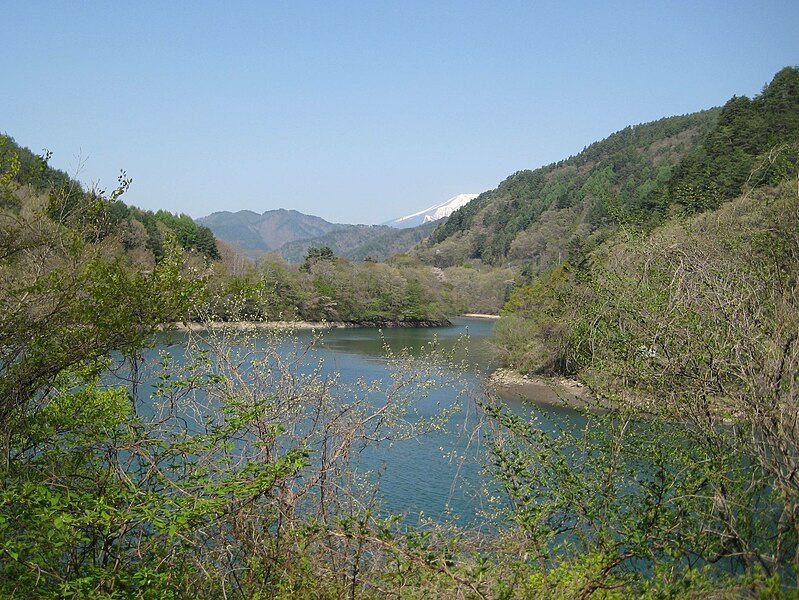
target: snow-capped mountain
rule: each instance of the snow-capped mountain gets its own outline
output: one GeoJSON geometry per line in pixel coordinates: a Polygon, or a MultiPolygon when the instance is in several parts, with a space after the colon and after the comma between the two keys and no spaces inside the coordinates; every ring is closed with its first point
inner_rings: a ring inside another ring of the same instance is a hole
{"type": "Polygon", "coordinates": [[[434,221],[449,216],[453,212],[466,204],[478,196],[478,194],[460,194],[442,203],[433,206],[413,214],[405,216],[389,221],[383,224],[398,228],[408,228],[417,226],[430,221],[434,221]]]}

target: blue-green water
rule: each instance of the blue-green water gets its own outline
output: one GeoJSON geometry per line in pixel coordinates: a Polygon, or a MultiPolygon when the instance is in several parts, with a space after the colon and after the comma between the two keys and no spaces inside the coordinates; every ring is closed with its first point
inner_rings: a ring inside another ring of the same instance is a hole
{"type": "MultiPolygon", "coordinates": [[[[489,341],[494,322],[489,320],[457,319],[450,328],[335,329],[324,332],[315,343],[310,343],[319,332],[295,331],[280,352],[296,357],[297,348],[305,348],[299,370],[309,372],[316,370],[318,376],[336,380],[341,387],[356,386],[358,381],[379,382],[387,389],[393,384],[392,373],[396,374],[394,358],[405,349],[411,356],[419,357],[420,363],[404,363],[426,378],[431,342],[439,353],[450,354],[458,369],[440,365],[435,377],[437,385],[403,398],[413,406],[404,419],[411,428],[448,410],[456,409],[441,426],[412,437],[356,449],[355,469],[377,482],[382,507],[386,512],[404,514],[412,524],[422,515],[437,520],[453,519],[462,525],[475,525],[485,521],[485,515],[496,511],[498,487],[484,471],[487,458],[485,435],[476,401],[485,397],[481,380],[496,368],[497,363],[489,341]]],[[[158,351],[166,348],[179,362],[187,335],[172,333],[161,338],[162,346],[149,353],[147,359],[154,363],[158,351]]],[[[548,419],[559,420],[572,418],[569,410],[545,405],[540,406],[539,422],[546,428],[548,419]]],[[[516,413],[530,412],[530,406],[519,397],[501,396],[499,400],[516,413]]],[[[267,334],[255,339],[256,344],[275,344],[275,338],[267,334]]],[[[154,387],[148,386],[145,392],[152,393],[154,387]]],[[[379,392],[375,401],[382,401],[379,392]]]]}

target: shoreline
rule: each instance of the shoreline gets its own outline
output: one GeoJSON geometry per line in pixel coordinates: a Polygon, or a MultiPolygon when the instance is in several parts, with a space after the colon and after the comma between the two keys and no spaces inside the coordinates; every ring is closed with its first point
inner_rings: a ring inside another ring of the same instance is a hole
{"type": "Polygon", "coordinates": [[[596,397],[587,386],[574,379],[559,377],[546,377],[528,376],[506,368],[499,368],[489,375],[488,382],[490,389],[506,393],[517,399],[543,405],[571,408],[596,408],[596,397]]]}
{"type": "Polygon", "coordinates": [[[420,328],[443,327],[451,325],[449,321],[445,320],[404,321],[360,322],[329,321],[307,321],[297,320],[287,321],[283,320],[277,321],[221,321],[199,322],[181,322],[171,323],[168,327],[173,330],[182,331],[215,331],[226,330],[244,331],[267,330],[319,330],[357,328],[420,328]]]}
{"type": "MultiPolygon", "coordinates": [[[[164,326],[164,329],[170,329],[180,331],[215,331],[227,329],[241,331],[264,330],[319,330],[357,328],[418,328],[445,327],[453,325],[449,319],[445,318],[440,320],[435,319],[416,321],[364,321],[360,322],[346,321],[307,321],[303,320],[249,321],[174,322],[164,326]]],[[[497,315],[478,313],[464,313],[451,318],[462,318],[480,320],[499,320],[501,316],[497,315]]]]}
{"type": "Polygon", "coordinates": [[[218,331],[227,329],[239,331],[266,330],[280,329],[281,330],[305,330],[343,328],[345,323],[330,322],[288,321],[214,321],[212,322],[182,322],[170,324],[170,328],[177,331],[190,331],[194,332],[209,331],[218,331]]]}
{"type": "MultiPolygon", "coordinates": [[[[590,389],[578,380],[561,377],[548,377],[524,375],[509,368],[498,368],[489,375],[486,382],[490,390],[502,393],[515,399],[536,404],[574,409],[587,408],[592,410],[597,409],[596,398],[590,389]]],[[[383,328],[426,328],[452,325],[449,321],[395,322],[362,322],[281,320],[279,321],[231,321],[195,322],[178,322],[170,324],[163,329],[185,332],[224,331],[249,332],[262,330],[303,331],[366,328],[376,329],[383,328]]],[[[501,316],[476,313],[465,313],[456,318],[498,320],[501,316]]]]}

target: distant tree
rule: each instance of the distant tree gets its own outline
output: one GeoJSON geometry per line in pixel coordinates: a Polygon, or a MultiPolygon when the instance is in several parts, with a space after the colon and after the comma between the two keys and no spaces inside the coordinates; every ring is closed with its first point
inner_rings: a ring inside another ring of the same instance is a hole
{"type": "Polygon", "coordinates": [[[217,245],[216,239],[209,227],[197,225],[197,232],[196,249],[212,260],[219,260],[221,257],[217,245]]]}
{"type": "Polygon", "coordinates": [[[329,247],[324,246],[322,247],[309,247],[306,254],[304,261],[301,266],[301,270],[308,272],[313,264],[322,261],[331,261],[334,257],[334,253],[329,247]]]}

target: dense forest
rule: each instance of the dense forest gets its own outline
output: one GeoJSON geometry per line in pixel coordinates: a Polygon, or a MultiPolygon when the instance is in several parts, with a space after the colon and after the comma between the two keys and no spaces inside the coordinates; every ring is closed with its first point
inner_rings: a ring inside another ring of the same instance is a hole
{"type": "Polygon", "coordinates": [[[4,136],[0,158],[0,596],[12,598],[296,598],[550,598],[796,597],[799,537],[799,68],[785,68],[753,99],[734,97],[721,108],[626,129],[553,166],[517,173],[457,212],[413,251],[384,262],[346,260],[327,247],[309,247],[302,265],[291,266],[274,254],[249,262],[182,216],[127,207],[120,200],[131,181],[123,172],[114,191],[87,190],[4,136]],[[375,495],[364,494],[350,460],[362,447],[403,432],[403,405],[433,386],[445,357],[433,346],[421,357],[391,356],[396,372],[386,398],[374,404],[370,383],[348,390],[303,364],[303,349],[288,357],[275,353],[287,340],[277,331],[239,351],[227,335],[188,337],[186,366],[161,353],[157,387],[145,399],[137,370],[156,333],[173,321],[308,318],[410,322],[449,315],[482,304],[486,312],[503,307],[495,342],[505,364],[522,373],[580,379],[591,389],[593,402],[579,411],[582,425],[549,433],[496,400],[490,391],[475,401],[488,454],[485,466],[505,500],[497,527],[482,532],[433,522],[413,526],[381,511],[375,495]],[[194,418],[174,408],[188,404],[194,418]]]}

